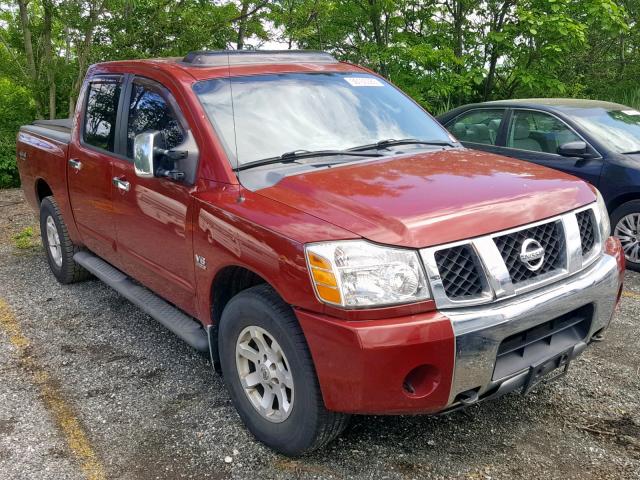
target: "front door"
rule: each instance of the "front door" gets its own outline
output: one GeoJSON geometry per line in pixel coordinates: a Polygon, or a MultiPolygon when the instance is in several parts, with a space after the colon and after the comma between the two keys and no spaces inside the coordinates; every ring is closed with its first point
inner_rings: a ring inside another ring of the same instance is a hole
{"type": "Polygon", "coordinates": [[[81,98],[84,114],[80,116],[78,125],[79,137],[69,145],[68,176],[68,189],[74,217],[83,243],[91,250],[100,256],[112,262],[116,258],[114,217],[112,210],[112,162],[116,148],[117,129],[116,120],[121,96],[122,76],[96,76],[89,81],[83,90],[84,94],[81,98]]]}
{"type": "Polygon", "coordinates": [[[577,133],[559,118],[544,112],[533,110],[521,110],[517,109],[512,112],[505,141],[505,147],[501,153],[505,155],[529,161],[569,173],[585,180],[598,187],[602,164],[602,159],[592,147],[588,147],[595,157],[587,159],[562,156],[557,153],[560,146],[566,143],[583,140],[577,133]]]}
{"type": "Polygon", "coordinates": [[[190,221],[193,205],[190,191],[192,187],[188,183],[161,177],[143,178],[136,176],[133,161],[133,145],[136,134],[151,131],[160,131],[166,149],[175,149],[188,140],[188,128],[170,92],[157,82],[137,77],[131,83],[125,106],[123,120],[127,122],[126,131],[126,159],[122,158],[113,161],[113,202],[115,214],[118,250],[122,267],[127,273],[163,297],[190,313],[195,314],[195,282],[194,261],[190,221]]]}

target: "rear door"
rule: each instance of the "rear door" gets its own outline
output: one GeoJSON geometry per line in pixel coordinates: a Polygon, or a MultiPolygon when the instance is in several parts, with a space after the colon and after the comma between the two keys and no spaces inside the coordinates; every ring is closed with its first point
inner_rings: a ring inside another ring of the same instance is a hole
{"type": "Polygon", "coordinates": [[[503,126],[506,118],[506,109],[500,108],[477,108],[465,112],[448,122],[445,126],[456,138],[469,148],[487,151],[495,153],[499,151],[498,146],[501,145],[504,130],[503,126]]]}
{"type": "Polygon", "coordinates": [[[83,114],[79,118],[79,138],[70,144],[67,168],[69,195],[75,221],[84,244],[98,255],[110,261],[114,261],[116,256],[114,215],[112,209],[112,163],[117,147],[118,117],[117,113],[122,104],[123,97],[122,92],[123,76],[119,75],[94,76],[85,86],[79,101],[83,102],[83,114]]]}
{"type": "Polygon", "coordinates": [[[547,112],[528,109],[514,109],[509,118],[505,141],[505,147],[498,152],[504,155],[533,162],[545,166],[566,172],[579,177],[597,186],[599,182],[603,161],[600,155],[573,129],[560,118],[547,112]],[[595,157],[587,159],[564,156],[557,154],[558,148],[565,143],[584,140],[590,152],[595,157]]]}
{"type": "MultiPolygon", "coordinates": [[[[123,134],[123,157],[114,160],[112,176],[114,184],[113,197],[118,247],[120,262],[126,272],[160,295],[188,312],[195,312],[194,261],[190,223],[192,204],[191,190],[193,186],[186,181],[178,181],[163,177],[143,178],[136,176],[133,161],[133,148],[135,135],[149,131],[161,132],[165,149],[189,148],[191,157],[194,149],[188,126],[174,98],[168,89],[156,81],[136,76],[127,87],[125,106],[123,114],[123,134]]],[[[172,165],[167,164],[162,167],[170,171],[172,165]]]]}

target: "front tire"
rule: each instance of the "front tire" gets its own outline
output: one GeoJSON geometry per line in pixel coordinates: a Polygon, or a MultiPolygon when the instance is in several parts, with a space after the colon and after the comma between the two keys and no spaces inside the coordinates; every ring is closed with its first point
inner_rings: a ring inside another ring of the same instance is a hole
{"type": "Polygon", "coordinates": [[[349,419],[348,415],[325,410],[314,366],[303,333],[291,308],[267,285],[259,285],[241,292],[232,299],[224,309],[220,323],[218,337],[221,366],[225,382],[233,403],[246,426],[257,439],[276,451],[291,456],[298,456],[322,447],[338,436],[345,428],[349,419]]]}
{"type": "Polygon", "coordinates": [[[616,209],[611,216],[611,223],[613,231],[613,235],[619,238],[624,250],[627,268],[636,271],[640,271],[640,200],[634,200],[625,203],[616,209]]]}
{"type": "Polygon", "coordinates": [[[40,206],[40,228],[42,241],[51,271],[59,282],[63,284],[67,284],[81,281],[90,277],[89,272],[76,263],[73,259],[73,255],[81,249],[73,243],[69,237],[67,228],[57,203],[54,197],[50,196],[43,199],[40,206]]]}

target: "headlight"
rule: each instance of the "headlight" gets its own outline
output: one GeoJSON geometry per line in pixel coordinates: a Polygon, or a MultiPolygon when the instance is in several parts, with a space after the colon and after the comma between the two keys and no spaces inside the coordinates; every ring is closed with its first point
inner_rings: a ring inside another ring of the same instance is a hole
{"type": "Polygon", "coordinates": [[[316,293],[320,300],[327,303],[348,307],[379,306],[413,302],[429,299],[430,295],[423,269],[417,251],[380,246],[364,241],[354,240],[311,244],[306,246],[306,258],[316,293]]]}
{"type": "Polygon", "coordinates": [[[601,231],[601,236],[603,244],[606,240],[611,234],[610,220],[606,205],[602,196],[596,188],[597,202],[597,206],[599,211],[601,231]]]}

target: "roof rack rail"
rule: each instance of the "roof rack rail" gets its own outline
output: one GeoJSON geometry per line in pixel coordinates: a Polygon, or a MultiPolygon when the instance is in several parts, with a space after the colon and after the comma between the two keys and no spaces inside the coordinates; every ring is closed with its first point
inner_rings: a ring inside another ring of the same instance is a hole
{"type": "Polygon", "coordinates": [[[213,50],[209,51],[199,51],[189,52],[181,62],[195,66],[219,66],[236,65],[281,63],[339,63],[333,56],[326,52],[310,50],[213,50]]]}

